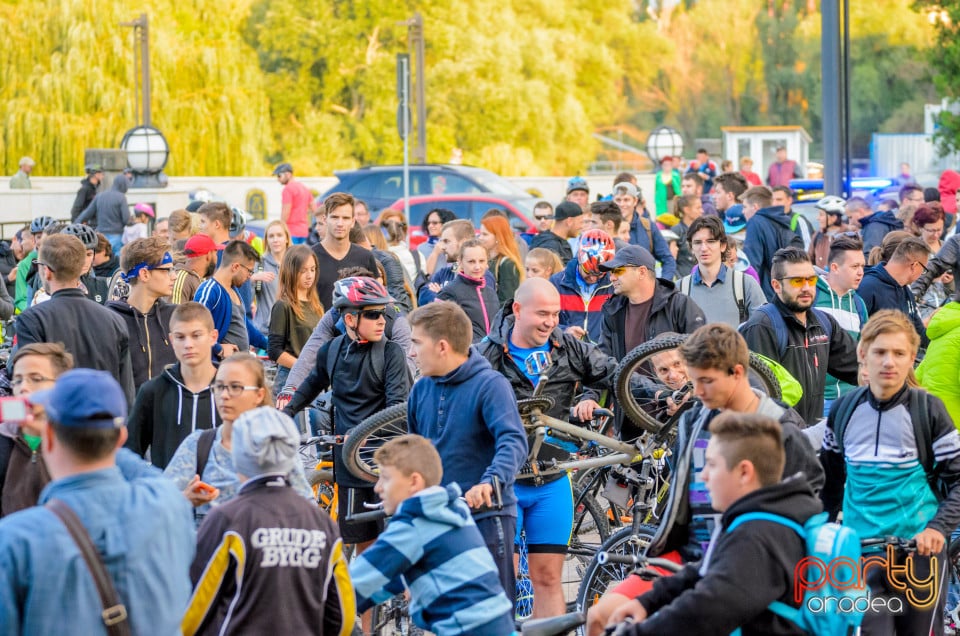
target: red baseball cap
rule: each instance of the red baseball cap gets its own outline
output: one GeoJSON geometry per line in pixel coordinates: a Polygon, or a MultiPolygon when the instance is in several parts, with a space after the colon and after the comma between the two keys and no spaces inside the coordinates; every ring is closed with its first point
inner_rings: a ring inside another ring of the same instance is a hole
{"type": "Polygon", "coordinates": [[[203,256],[211,252],[225,249],[223,245],[217,245],[207,234],[199,233],[191,237],[186,243],[184,247],[184,253],[186,257],[193,258],[203,256]]]}

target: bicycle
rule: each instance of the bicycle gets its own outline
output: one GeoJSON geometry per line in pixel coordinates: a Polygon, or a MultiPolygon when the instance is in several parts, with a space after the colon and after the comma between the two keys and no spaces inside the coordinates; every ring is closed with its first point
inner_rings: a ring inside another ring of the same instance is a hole
{"type": "Polygon", "coordinates": [[[300,458],[305,470],[307,481],[313,492],[314,497],[319,507],[329,514],[332,520],[336,521],[338,513],[338,489],[334,477],[334,463],[329,452],[335,444],[342,444],[342,436],[318,436],[301,439],[299,451],[300,458]]]}

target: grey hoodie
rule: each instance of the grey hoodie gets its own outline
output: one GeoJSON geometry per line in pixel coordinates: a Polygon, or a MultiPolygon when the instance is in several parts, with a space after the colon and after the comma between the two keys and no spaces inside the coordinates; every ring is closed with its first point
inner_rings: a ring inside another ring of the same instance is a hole
{"type": "Polygon", "coordinates": [[[256,327],[264,334],[268,334],[269,330],[272,308],[275,303],[278,291],[280,266],[271,252],[267,251],[262,258],[261,265],[257,268],[257,272],[272,272],[276,276],[272,282],[261,281],[253,284],[256,304],[256,313],[253,320],[256,327]]]}
{"type": "Polygon", "coordinates": [[[130,220],[130,209],[125,195],[129,186],[129,181],[122,175],[115,179],[110,190],[98,194],[90,204],[78,216],[76,222],[83,223],[92,221],[97,230],[104,234],[121,234],[130,220]]]}

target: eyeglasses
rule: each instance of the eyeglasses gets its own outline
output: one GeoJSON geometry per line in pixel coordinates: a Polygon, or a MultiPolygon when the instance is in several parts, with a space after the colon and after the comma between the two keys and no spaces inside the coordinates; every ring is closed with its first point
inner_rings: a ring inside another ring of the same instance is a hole
{"type": "Polygon", "coordinates": [[[624,275],[629,269],[636,269],[643,266],[631,266],[629,265],[617,267],[609,271],[613,274],[619,277],[624,275]]]}
{"type": "Polygon", "coordinates": [[[720,243],[720,239],[709,239],[705,240],[695,240],[690,243],[693,249],[698,249],[704,246],[711,248],[717,247],[720,243]]]}
{"type": "Polygon", "coordinates": [[[211,386],[213,393],[219,395],[225,392],[231,397],[238,397],[245,391],[255,391],[260,389],[262,387],[254,386],[248,386],[237,383],[232,383],[226,384],[218,382],[211,386]]]}
{"type": "Polygon", "coordinates": [[[789,277],[777,279],[782,282],[787,281],[790,286],[796,289],[800,289],[807,285],[815,287],[818,281],[818,276],[815,275],[807,277],[789,277]]]}
{"type": "Polygon", "coordinates": [[[38,259],[33,259],[32,263],[38,266],[42,266],[44,267],[51,272],[55,273],[55,272],[54,268],[43,262],[38,259]]]}
{"type": "Polygon", "coordinates": [[[927,265],[921,262],[917,261],[916,261],[912,263],[918,265],[923,269],[924,272],[928,272],[930,271],[927,265]]]}
{"type": "Polygon", "coordinates": [[[25,384],[29,384],[34,387],[43,384],[55,382],[55,378],[50,378],[37,374],[31,374],[26,376],[18,375],[13,376],[11,383],[11,387],[18,388],[25,384]]]}
{"type": "Polygon", "coordinates": [[[927,226],[923,226],[925,227],[921,227],[921,231],[928,234],[939,235],[943,233],[943,227],[927,226]]]}
{"type": "Polygon", "coordinates": [[[539,221],[548,220],[553,220],[555,219],[555,215],[534,215],[534,218],[539,221]]]}
{"type": "Polygon", "coordinates": [[[255,274],[255,270],[246,266],[241,263],[238,263],[241,267],[247,271],[251,276],[255,274]]]}
{"type": "Polygon", "coordinates": [[[359,316],[366,319],[375,321],[383,318],[386,314],[386,310],[363,310],[358,312],[359,316]]]}
{"type": "Polygon", "coordinates": [[[164,267],[148,267],[148,271],[157,271],[166,273],[168,275],[174,272],[174,266],[166,266],[164,267]]]}

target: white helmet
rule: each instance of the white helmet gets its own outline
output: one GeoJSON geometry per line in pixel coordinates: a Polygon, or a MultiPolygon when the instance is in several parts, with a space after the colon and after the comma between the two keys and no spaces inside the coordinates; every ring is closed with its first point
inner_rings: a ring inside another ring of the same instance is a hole
{"type": "Polygon", "coordinates": [[[842,197],[830,195],[822,198],[815,205],[815,207],[828,213],[844,215],[846,202],[842,197]]]}

